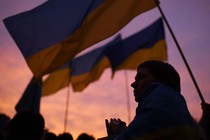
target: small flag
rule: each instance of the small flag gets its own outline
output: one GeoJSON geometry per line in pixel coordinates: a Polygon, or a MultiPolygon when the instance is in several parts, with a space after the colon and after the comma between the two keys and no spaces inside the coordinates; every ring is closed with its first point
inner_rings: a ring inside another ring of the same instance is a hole
{"type": "Polygon", "coordinates": [[[19,101],[15,107],[16,111],[19,112],[25,110],[29,110],[35,112],[39,112],[40,108],[41,89],[42,81],[37,79],[34,78],[36,77],[33,77],[27,87],[19,101]]]}

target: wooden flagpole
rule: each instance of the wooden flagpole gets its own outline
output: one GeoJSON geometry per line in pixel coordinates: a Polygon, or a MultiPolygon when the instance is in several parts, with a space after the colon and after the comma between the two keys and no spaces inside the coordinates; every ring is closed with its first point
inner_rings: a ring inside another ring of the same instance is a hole
{"type": "Polygon", "coordinates": [[[205,103],[205,101],[203,97],[199,87],[195,79],[191,70],[185,57],[177,40],[167,20],[159,4],[160,4],[159,0],[154,0],[161,14],[164,21],[165,21],[167,27],[168,27],[170,34],[171,32],[172,37],[175,42],[175,43],[184,62],[191,77],[197,91],[202,102],[203,103],[205,103]]]}

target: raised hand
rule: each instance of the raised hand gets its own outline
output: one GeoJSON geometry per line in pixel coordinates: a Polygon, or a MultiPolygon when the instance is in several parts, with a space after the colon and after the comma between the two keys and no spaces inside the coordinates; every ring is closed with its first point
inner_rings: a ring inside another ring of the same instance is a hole
{"type": "Polygon", "coordinates": [[[118,117],[118,119],[114,118],[112,118],[111,117],[110,122],[106,119],[105,120],[106,127],[108,136],[111,136],[116,134],[120,134],[122,130],[126,128],[126,124],[123,120],[122,122],[118,117]]]}

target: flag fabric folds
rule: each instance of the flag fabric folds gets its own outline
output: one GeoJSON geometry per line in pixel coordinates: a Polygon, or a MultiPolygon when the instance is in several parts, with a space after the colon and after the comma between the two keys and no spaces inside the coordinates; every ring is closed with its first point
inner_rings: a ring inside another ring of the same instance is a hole
{"type": "Polygon", "coordinates": [[[81,91],[85,89],[89,84],[90,83],[98,80],[102,74],[105,69],[111,66],[110,63],[110,62],[104,54],[104,50],[108,47],[109,47],[119,42],[121,42],[121,35],[117,35],[115,38],[102,47],[100,47],[80,57],[74,59],[72,62],[71,66],[72,70],[71,77],[71,81],[72,87],[74,91],[81,91]]]}
{"type": "Polygon", "coordinates": [[[69,65],[69,63],[63,66],[63,67],[56,71],[55,71],[48,76],[43,82],[42,85],[42,96],[47,96],[57,92],[58,91],[68,86],[69,86],[70,78],[71,69],[69,65]]]}
{"type": "Polygon", "coordinates": [[[90,46],[114,34],[122,28],[136,16],[149,10],[155,7],[155,4],[153,0],[99,0],[86,0],[83,2],[76,0],[50,0],[36,8],[26,12],[4,19],[4,22],[8,30],[25,58],[28,65],[36,77],[40,77],[57,69],[67,63],[72,59],[80,52],[90,46]]]}
{"type": "MultiPolygon", "coordinates": [[[[40,71],[43,71],[45,67],[45,63],[46,63],[44,59],[50,58],[54,56],[56,52],[52,51],[48,52],[48,54],[43,54],[46,56],[39,56],[41,60],[30,61],[30,57],[35,55],[39,55],[40,51],[44,50],[53,45],[64,40],[67,36],[75,32],[82,24],[84,19],[87,15],[91,11],[103,2],[103,0],[99,0],[96,4],[95,0],[87,0],[81,3],[80,1],[76,0],[50,0],[35,8],[29,11],[24,12],[10,17],[5,19],[4,20],[5,25],[25,58],[28,64],[31,69],[30,65],[35,65],[39,67],[40,71]],[[43,60],[43,63],[38,62],[43,60]]],[[[36,76],[42,74],[37,71],[35,67],[32,71],[36,76]]]]}
{"type": "Polygon", "coordinates": [[[113,71],[125,69],[136,69],[139,64],[144,61],[153,59],[154,60],[166,60],[167,58],[167,51],[165,37],[164,28],[162,20],[162,18],[159,18],[153,23],[141,31],[129,37],[124,39],[119,43],[112,46],[106,49],[105,54],[107,56],[111,63],[113,71]]]}
{"type": "Polygon", "coordinates": [[[109,43],[104,46],[94,50],[88,53],[74,59],[66,66],[56,71],[49,76],[43,83],[42,96],[50,95],[67,86],[71,83],[73,90],[78,92],[84,90],[90,83],[99,79],[102,73],[106,68],[111,67],[114,75],[114,72],[118,70],[129,69],[136,69],[139,64],[144,61],[149,60],[167,60],[167,50],[165,38],[164,28],[162,18],[159,18],[150,25],[142,30],[122,40],[120,35],[118,36],[109,43]]]}
{"type": "Polygon", "coordinates": [[[72,61],[71,68],[72,66],[71,81],[72,87],[74,91],[81,91],[86,88],[89,83],[94,81],[98,80],[103,72],[106,68],[110,67],[110,64],[108,60],[103,54],[104,47],[101,47],[81,57],[76,58],[72,61]]]}
{"type": "Polygon", "coordinates": [[[115,38],[103,46],[95,49],[87,53],[77,57],[67,64],[60,69],[52,73],[48,76],[46,80],[44,80],[42,90],[42,96],[47,96],[52,94],[63,88],[68,86],[70,82],[71,83],[73,90],[77,92],[84,90],[90,83],[98,80],[102,74],[105,69],[111,66],[109,61],[107,58],[104,54],[104,50],[109,46],[111,46],[121,41],[121,35],[117,35],[115,38]]]}
{"type": "Polygon", "coordinates": [[[39,112],[40,108],[41,89],[42,84],[42,80],[38,80],[33,77],[27,87],[22,96],[15,107],[16,111],[19,112],[25,110],[29,110],[35,112],[39,112]]]}

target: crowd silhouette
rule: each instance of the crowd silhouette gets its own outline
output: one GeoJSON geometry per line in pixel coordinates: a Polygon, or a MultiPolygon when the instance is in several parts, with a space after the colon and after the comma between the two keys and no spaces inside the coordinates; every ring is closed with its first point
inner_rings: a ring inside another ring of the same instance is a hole
{"type": "MultiPolygon", "coordinates": [[[[56,135],[55,133],[47,131],[44,126],[44,119],[41,114],[32,112],[30,111],[21,111],[16,114],[12,119],[8,116],[5,114],[1,113],[0,116],[0,140],[74,140],[74,139],[71,133],[67,132],[56,135]]],[[[202,112],[202,116],[198,123],[202,129],[205,134],[201,134],[206,136],[205,140],[210,140],[210,104],[204,103],[201,104],[202,112]]],[[[96,140],[95,136],[82,132],[75,140],[96,140]]]]}
{"type": "MultiPolygon", "coordinates": [[[[69,132],[67,132],[61,133],[57,135],[53,132],[51,132],[45,129],[45,121],[43,117],[40,113],[36,113],[32,111],[21,111],[17,113],[16,113],[14,117],[12,119],[8,116],[5,114],[0,114],[0,140],[74,140],[72,134],[69,132]]],[[[95,137],[86,133],[82,132],[76,139],[77,140],[95,140],[95,137]]]]}
{"type": "MultiPolygon", "coordinates": [[[[74,139],[71,133],[67,132],[62,133],[57,135],[55,133],[51,132],[50,132],[44,128],[44,119],[41,114],[32,112],[30,111],[21,111],[16,114],[12,119],[8,116],[5,114],[1,113],[0,116],[0,140],[74,140],[74,139]]],[[[205,134],[201,134],[206,136],[206,140],[210,140],[210,104],[204,103],[201,104],[202,112],[202,116],[198,123],[200,125],[203,130],[205,134]]],[[[95,136],[82,132],[75,140],[96,140],[95,136]]]]}

